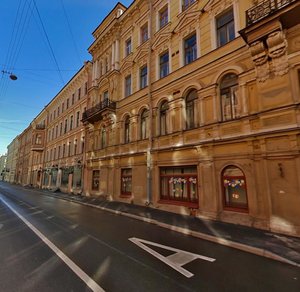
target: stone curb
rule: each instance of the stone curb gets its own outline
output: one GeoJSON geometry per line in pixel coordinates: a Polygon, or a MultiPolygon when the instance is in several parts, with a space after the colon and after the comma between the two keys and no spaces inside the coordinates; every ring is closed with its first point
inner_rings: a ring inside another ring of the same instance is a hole
{"type": "MultiPolygon", "coordinates": [[[[95,208],[118,215],[126,216],[127,217],[148,223],[153,224],[166,229],[187,235],[188,235],[215,243],[219,244],[253,254],[271,259],[288,264],[298,267],[300,267],[300,264],[280,256],[267,250],[247,245],[233,241],[217,237],[203,233],[195,231],[185,228],[175,226],[152,219],[128,213],[107,208],[95,205],[88,203],[77,201],[70,198],[60,197],[54,196],[54,197],[65,200],[95,208]]],[[[52,197],[51,194],[45,194],[52,197]]]]}

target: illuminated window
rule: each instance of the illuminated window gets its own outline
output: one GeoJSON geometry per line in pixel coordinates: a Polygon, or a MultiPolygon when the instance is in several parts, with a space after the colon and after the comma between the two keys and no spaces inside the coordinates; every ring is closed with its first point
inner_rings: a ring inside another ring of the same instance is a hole
{"type": "Polygon", "coordinates": [[[160,169],[160,199],[166,201],[177,202],[182,203],[193,204],[197,205],[198,201],[198,193],[197,188],[198,184],[197,171],[197,166],[185,166],[183,167],[165,167],[160,169]]]}
{"type": "Polygon", "coordinates": [[[222,180],[224,199],[224,206],[225,208],[241,210],[248,210],[248,205],[246,185],[246,179],[244,174],[238,167],[232,166],[228,166],[223,170],[222,175],[222,180]]]}
{"type": "Polygon", "coordinates": [[[124,196],[130,196],[132,191],[132,169],[128,168],[124,169],[121,169],[121,195],[124,196]]]}

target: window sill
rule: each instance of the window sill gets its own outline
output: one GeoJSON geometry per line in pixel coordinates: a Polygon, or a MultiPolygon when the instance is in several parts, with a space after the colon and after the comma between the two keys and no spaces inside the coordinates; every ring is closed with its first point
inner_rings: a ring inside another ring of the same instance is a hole
{"type": "Polygon", "coordinates": [[[228,211],[242,213],[249,213],[249,211],[248,207],[242,208],[244,207],[236,207],[224,206],[224,211],[228,211]]]}

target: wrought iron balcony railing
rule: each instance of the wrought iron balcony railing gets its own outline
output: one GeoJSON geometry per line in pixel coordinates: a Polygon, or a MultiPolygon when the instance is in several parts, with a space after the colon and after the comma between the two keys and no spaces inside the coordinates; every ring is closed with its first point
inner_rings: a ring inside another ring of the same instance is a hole
{"type": "Polygon", "coordinates": [[[83,113],[82,118],[83,121],[92,120],[94,121],[99,119],[98,115],[102,113],[104,110],[109,109],[114,111],[116,108],[116,102],[114,102],[108,99],[106,99],[101,102],[97,104],[93,107],[88,109],[83,113]]]}
{"type": "Polygon", "coordinates": [[[294,2],[299,1],[297,0],[264,0],[260,2],[257,5],[246,11],[246,16],[247,26],[252,24],[270,15],[288,5],[294,2]]]}

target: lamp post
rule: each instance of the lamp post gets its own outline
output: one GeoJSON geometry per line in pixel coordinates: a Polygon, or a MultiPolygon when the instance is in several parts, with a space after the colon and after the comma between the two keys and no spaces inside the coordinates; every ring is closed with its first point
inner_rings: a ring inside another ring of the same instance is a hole
{"type": "Polygon", "coordinates": [[[14,81],[18,79],[16,75],[11,72],[4,70],[0,71],[3,73],[1,74],[9,74],[9,78],[14,81]]]}

